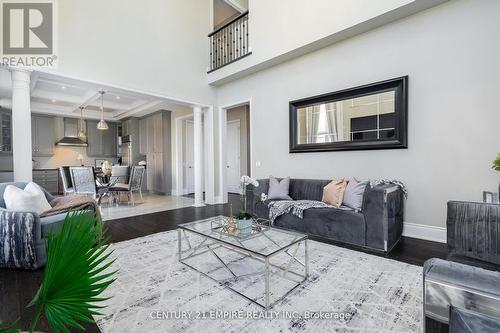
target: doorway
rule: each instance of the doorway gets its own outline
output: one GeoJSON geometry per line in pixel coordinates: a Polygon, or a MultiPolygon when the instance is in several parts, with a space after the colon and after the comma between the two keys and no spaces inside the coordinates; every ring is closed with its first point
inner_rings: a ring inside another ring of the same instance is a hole
{"type": "Polygon", "coordinates": [[[227,191],[231,193],[239,193],[240,181],[241,175],[250,175],[250,142],[249,119],[249,106],[246,104],[233,108],[227,109],[226,145],[226,179],[227,191]]]}
{"type": "Polygon", "coordinates": [[[194,193],[195,188],[194,185],[194,123],[190,120],[186,120],[186,128],[185,145],[186,149],[185,154],[185,164],[184,162],[185,170],[184,174],[185,178],[184,184],[186,184],[185,193],[187,194],[194,193]]]}

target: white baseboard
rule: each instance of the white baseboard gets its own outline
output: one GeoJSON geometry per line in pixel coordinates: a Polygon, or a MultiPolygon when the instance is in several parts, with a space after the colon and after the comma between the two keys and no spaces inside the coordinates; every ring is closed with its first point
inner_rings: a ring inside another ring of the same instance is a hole
{"type": "Polygon", "coordinates": [[[438,227],[405,222],[403,228],[403,236],[414,238],[444,243],[446,243],[447,237],[446,228],[442,227],[438,227]]]}

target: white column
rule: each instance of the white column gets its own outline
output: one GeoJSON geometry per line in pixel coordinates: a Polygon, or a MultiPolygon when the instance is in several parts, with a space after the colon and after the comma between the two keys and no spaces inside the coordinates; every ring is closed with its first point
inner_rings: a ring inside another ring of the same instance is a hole
{"type": "Polygon", "coordinates": [[[214,181],[215,175],[215,166],[214,135],[214,114],[213,107],[208,107],[210,108],[205,109],[204,116],[204,123],[203,121],[204,129],[204,159],[205,163],[204,166],[205,172],[204,176],[205,192],[205,202],[208,204],[215,204],[215,185],[214,181]]]}
{"type": "Polygon", "coordinates": [[[13,165],[14,181],[21,181],[28,182],[32,180],[32,152],[31,129],[30,85],[30,71],[19,69],[11,69],[12,85],[12,139],[13,165]]]}
{"type": "Polygon", "coordinates": [[[193,107],[194,119],[194,174],[195,194],[195,198],[194,207],[200,207],[204,206],[202,182],[203,178],[203,144],[202,121],[202,114],[203,112],[201,107],[193,107]]]}

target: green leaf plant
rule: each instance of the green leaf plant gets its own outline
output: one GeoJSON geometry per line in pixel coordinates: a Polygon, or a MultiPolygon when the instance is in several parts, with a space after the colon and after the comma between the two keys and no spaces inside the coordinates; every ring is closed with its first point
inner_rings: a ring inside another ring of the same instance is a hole
{"type": "MultiPolygon", "coordinates": [[[[41,285],[35,296],[28,306],[35,306],[35,316],[31,323],[30,332],[34,332],[42,315],[43,315],[53,332],[69,332],[70,328],[85,330],[81,323],[95,323],[91,315],[100,315],[98,310],[104,307],[98,304],[110,298],[103,298],[98,296],[115,280],[115,271],[107,271],[114,261],[109,259],[113,251],[109,251],[108,238],[103,237],[104,232],[102,222],[98,221],[93,213],[86,211],[77,211],[68,214],[60,231],[49,236],[47,244],[47,261],[41,285]]],[[[10,328],[6,328],[5,332],[18,332],[10,328]]],[[[4,332],[1,327],[0,332],[4,332]]]]}
{"type": "Polygon", "coordinates": [[[492,168],[497,171],[500,171],[500,153],[498,153],[496,158],[493,162],[493,164],[492,168]]]}

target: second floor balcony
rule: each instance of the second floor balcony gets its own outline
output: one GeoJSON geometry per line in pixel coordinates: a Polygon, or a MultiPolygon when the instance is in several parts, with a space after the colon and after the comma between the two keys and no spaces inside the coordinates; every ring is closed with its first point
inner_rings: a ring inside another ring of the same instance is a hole
{"type": "Polygon", "coordinates": [[[228,22],[208,35],[209,41],[209,60],[208,73],[209,73],[238,60],[251,54],[249,46],[248,11],[246,11],[228,22]]]}

